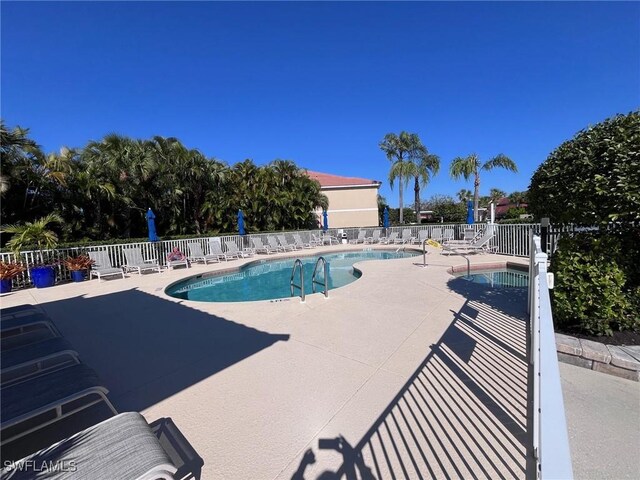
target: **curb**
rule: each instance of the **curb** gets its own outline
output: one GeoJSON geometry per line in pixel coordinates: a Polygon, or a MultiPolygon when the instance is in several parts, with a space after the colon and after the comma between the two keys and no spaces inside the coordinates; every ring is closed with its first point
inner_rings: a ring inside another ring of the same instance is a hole
{"type": "Polygon", "coordinates": [[[640,383],[640,346],[615,346],[555,333],[558,360],[562,362],[631,380],[640,383]]]}

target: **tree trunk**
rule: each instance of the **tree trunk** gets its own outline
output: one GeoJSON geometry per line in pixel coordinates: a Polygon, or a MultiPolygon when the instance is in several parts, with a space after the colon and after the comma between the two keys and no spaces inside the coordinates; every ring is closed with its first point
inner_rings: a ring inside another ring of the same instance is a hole
{"type": "Polygon", "coordinates": [[[403,179],[401,176],[399,179],[399,222],[402,226],[403,222],[403,190],[404,186],[403,183],[403,179]]]}
{"type": "Polygon", "coordinates": [[[478,222],[479,197],[479,193],[480,177],[478,172],[476,171],[475,175],[474,188],[474,222],[478,222]]]}
{"type": "Polygon", "coordinates": [[[420,222],[420,192],[419,177],[415,175],[414,180],[414,196],[415,206],[416,220],[419,224],[420,222]]]}

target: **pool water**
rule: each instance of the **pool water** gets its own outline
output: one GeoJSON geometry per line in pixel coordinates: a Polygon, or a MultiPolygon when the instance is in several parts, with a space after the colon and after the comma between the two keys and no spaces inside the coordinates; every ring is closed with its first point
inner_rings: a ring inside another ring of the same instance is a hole
{"type": "Polygon", "coordinates": [[[498,289],[509,288],[526,288],[528,285],[528,273],[526,272],[514,269],[504,269],[501,270],[472,271],[471,275],[461,274],[455,275],[459,278],[498,289]]]}
{"type": "MultiPolygon", "coordinates": [[[[227,274],[198,275],[171,285],[164,291],[170,296],[188,300],[208,302],[234,302],[290,298],[290,279],[295,258],[288,258],[280,260],[261,260],[242,266],[238,272],[227,274]]],[[[416,252],[374,250],[353,252],[335,253],[322,255],[328,263],[329,290],[334,289],[351,283],[359,278],[361,274],[352,267],[357,262],[368,260],[383,260],[403,258],[415,256],[416,252]]],[[[306,296],[312,293],[311,281],[315,264],[319,256],[300,257],[303,264],[306,296]]],[[[316,280],[324,283],[324,275],[320,266],[316,280]]],[[[299,284],[299,273],[295,274],[294,283],[299,284]]],[[[315,285],[318,292],[323,291],[323,286],[315,285]]],[[[295,289],[295,294],[299,295],[299,289],[295,289]]]]}

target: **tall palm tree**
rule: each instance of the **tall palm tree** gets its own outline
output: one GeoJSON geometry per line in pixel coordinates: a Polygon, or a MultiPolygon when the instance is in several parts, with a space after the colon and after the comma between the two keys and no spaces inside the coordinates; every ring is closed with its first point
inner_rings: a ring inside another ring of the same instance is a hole
{"type": "Polygon", "coordinates": [[[408,169],[414,180],[414,207],[416,215],[416,219],[419,219],[420,207],[420,192],[421,186],[426,187],[432,177],[438,173],[440,166],[440,158],[436,155],[430,154],[425,152],[410,162],[408,169]]]}
{"type": "Polygon", "coordinates": [[[473,194],[470,190],[466,189],[461,189],[457,194],[458,200],[462,203],[466,203],[467,201],[472,199],[473,195],[473,194]]]}
{"type": "Polygon", "coordinates": [[[490,191],[489,197],[491,202],[496,202],[507,195],[506,192],[500,189],[496,188],[491,188],[490,191]]]}
{"type": "Polygon", "coordinates": [[[387,133],[378,147],[386,154],[387,158],[392,164],[389,174],[389,181],[392,189],[397,178],[399,185],[399,221],[403,224],[403,195],[406,181],[413,177],[414,169],[410,164],[412,160],[421,158],[423,156],[427,155],[427,151],[417,134],[403,131],[398,135],[391,133],[387,133]]]}
{"type": "Polygon", "coordinates": [[[482,164],[478,156],[474,153],[466,157],[457,157],[453,159],[450,168],[450,174],[453,179],[458,179],[463,176],[466,181],[473,176],[474,180],[474,220],[478,220],[479,195],[480,179],[480,170],[488,171],[499,167],[509,170],[513,172],[517,172],[517,167],[514,161],[505,155],[500,154],[493,158],[482,164]]]}

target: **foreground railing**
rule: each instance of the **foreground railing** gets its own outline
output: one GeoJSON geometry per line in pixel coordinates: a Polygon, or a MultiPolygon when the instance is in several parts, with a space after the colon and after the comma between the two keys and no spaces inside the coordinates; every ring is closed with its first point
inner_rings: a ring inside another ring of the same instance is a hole
{"type": "Polygon", "coordinates": [[[533,453],[536,469],[536,479],[562,479],[571,480],[573,475],[566,422],[557,356],[547,270],[547,254],[542,251],[539,237],[531,234],[528,310],[530,317],[531,338],[530,361],[532,366],[533,382],[533,453]]]}

